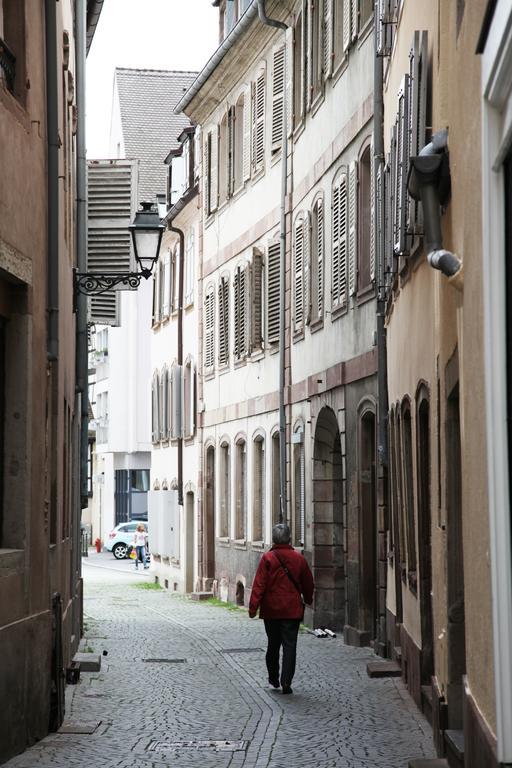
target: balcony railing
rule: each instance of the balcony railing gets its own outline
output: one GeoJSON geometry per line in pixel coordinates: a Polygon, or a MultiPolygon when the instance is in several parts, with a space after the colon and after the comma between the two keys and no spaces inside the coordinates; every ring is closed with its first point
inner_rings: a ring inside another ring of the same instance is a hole
{"type": "Polygon", "coordinates": [[[5,42],[0,37],[0,77],[4,80],[9,91],[13,92],[16,72],[16,58],[13,52],[9,48],[5,42]]]}

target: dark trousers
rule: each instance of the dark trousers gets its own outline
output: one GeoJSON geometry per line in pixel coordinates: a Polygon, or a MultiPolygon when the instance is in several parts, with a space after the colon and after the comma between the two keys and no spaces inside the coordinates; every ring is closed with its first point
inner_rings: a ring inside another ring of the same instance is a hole
{"type": "Polygon", "coordinates": [[[300,623],[300,619],[265,619],[264,623],[268,641],[268,646],[266,656],[266,663],[270,682],[276,682],[280,680],[281,686],[290,686],[294,675],[296,662],[296,648],[298,632],[300,623]],[[279,674],[279,656],[281,645],[283,649],[281,676],[279,674]]]}

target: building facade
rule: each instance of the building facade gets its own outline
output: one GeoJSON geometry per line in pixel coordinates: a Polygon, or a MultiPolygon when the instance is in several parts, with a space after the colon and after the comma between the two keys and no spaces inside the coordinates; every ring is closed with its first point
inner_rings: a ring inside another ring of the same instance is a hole
{"type": "Polygon", "coordinates": [[[386,297],[390,502],[387,587],[388,653],[400,657],[403,675],[413,698],[431,719],[437,750],[453,766],[492,766],[496,764],[496,707],[493,667],[492,596],[484,380],[483,285],[481,194],[481,59],[475,52],[486,9],[486,3],[382,2],[378,4],[377,54],[383,63],[383,154],[377,158],[377,191],[381,262],[380,287],[386,297]],[[469,89],[454,87],[454,83],[472,82],[469,89]],[[475,148],[468,163],[468,145],[475,148]]]}
{"type": "Polygon", "coordinates": [[[257,4],[220,2],[220,48],[177,107],[201,126],[202,142],[200,262],[202,286],[199,420],[202,430],[201,492],[198,523],[207,553],[199,567],[203,588],[211,588],[222,597],[246,605],[260,554],[270,545],[272,525],[284,517],[291,524],[294,545],[303,551],[313,567],[318,590],[308,622],[344,630],[349,642],[360,644],[375,638],[384,619],[383,603],[374,587],[383,568],[379,565],[376,478],[377,358],[375,344],[375,274],[372,151],[373,16],[371,3],[267,3],[266,12],[287,27],[281,32],[258,21],[257,4]],[[285,320],[285,346],[281,357],[279,347],[281,178],[284,116],[287,121],[285,320]],[[280,370],[284,370],[286,466],[286,506],[281,508],[280,477],[280,370]]]}
{"type": "Polygon", "coordinates": [[[0,408],[0,654],[0,688],[4,693],[0,731],[0,762],[59,727],[64,716],[64,675],[76,650],[81,632],[80,508],[80,462],[81,398],[75,369],[76,333],[73,294],[73,267],[77,267],[77,180],[78,172],[77,132],[83,136],[83,104],[81,97],[86,54],[102,2],[51,3],[2,0],[0,4],[0,161],[3,181],[0,193],[0,408]]]}

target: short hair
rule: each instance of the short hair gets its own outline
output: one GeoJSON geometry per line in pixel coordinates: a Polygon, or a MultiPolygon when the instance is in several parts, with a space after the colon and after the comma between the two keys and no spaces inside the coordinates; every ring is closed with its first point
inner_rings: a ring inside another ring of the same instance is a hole
{"type": "Polygon", "coordinates": [[[290,529],[288,525],[284,523],[279,523],[274,526],[272,530],[272,540],[274,544],[289,544],[291,540],[291,534],[290,529]]]}

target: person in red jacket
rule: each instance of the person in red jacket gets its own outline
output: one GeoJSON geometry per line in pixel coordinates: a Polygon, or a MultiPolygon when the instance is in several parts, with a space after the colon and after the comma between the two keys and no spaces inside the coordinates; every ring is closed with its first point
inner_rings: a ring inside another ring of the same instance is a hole
{"type": "Polygon", "coordinates": [[[292,694],[291,686],[296,664],[296,646],[299,626],[304,614],[304,603],[310,605],[313,599],[314,585],[313,576],[305,558],[290,545],[291,538],[289,526],[281,523],[274,526],[272,532],[273,547],[261,557],[253,583],[249,605],[249,617],[254,618],[259,607],[259,617],[264,620],[268,643],[266,658],[269,682],[276,689],[281,685],[283,694],[292,694]],[[283,649],[281,676],[279,674],[279,656],[281,644],[283,649]]]}

